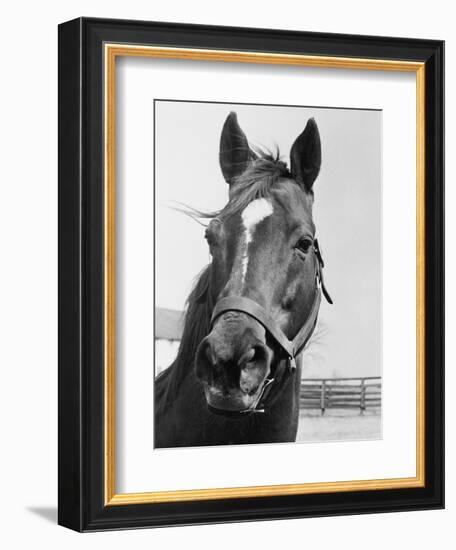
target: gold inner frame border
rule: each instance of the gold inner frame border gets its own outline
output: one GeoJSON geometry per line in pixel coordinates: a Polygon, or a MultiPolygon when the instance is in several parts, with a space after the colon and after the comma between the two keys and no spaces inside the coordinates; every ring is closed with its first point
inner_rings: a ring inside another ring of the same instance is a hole
{"type": "Polygon", "coordinates": [[[425,63],[405,61],[270,53],[147,46],[105,43],[104,48],[104,132],[103,140],[104,160],[104,363],[104,487],[105,505],[150,504],[155,503],[289,495],[425,487],[425,461],[424,452],[425,409],[424,388],[425,364],[425,137],[425,63]],[[346,69],[406,72],[413,72],[416,76],[416,473],[416,477],[255,486],[131,493],[116,494],[115,487],[115,313],[115,210],[116,206],[115,181],[116,59],[121,56],[217,61],[346,69]]]}

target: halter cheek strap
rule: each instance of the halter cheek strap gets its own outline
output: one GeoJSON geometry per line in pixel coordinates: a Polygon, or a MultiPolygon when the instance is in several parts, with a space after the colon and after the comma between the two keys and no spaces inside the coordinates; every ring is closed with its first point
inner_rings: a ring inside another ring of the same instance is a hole
{"type": "Polygon", "coordinates": [[[314,252],[317,260],[315,278],[315,296],[307,320],[293,339],[289,340],[277,323],[258,303],[248,298],[240,296],[233,296],[222,298],[216,303],[211,320],[211,327],[217,318],[224,313],[230,311],[237,311],[247,314],[261,324],[274,339],[283,351],[286,358],[279,360],[273,378],[265,380],[261,391],[255,403],[248,409],[239,413],[264,412],[266,404],[271,406],[288,380],[290,374],[296,370],[296,359],[309,340],[316,326],[321,299],[321,292],[332,305],[332,301],[324,285],[322,269],[324,264],[316,238],[314,244],[314,252]]]}

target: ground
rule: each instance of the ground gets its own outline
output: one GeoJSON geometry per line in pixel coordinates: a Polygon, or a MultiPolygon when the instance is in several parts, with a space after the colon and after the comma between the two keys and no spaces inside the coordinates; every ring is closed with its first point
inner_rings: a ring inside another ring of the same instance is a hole
{"type": "Polygon", "coordinates": [[[319,410],[309,410],[301,411],[297,438],[296,441],[303,442],[350,440],[362,440],[381,439],[382,435],[382,427],[381,416],[380,412],[366,411],[362,416],[358,410],[353,410],[333,409],[335,410],[327,410],[323,416],[319,410]]]}

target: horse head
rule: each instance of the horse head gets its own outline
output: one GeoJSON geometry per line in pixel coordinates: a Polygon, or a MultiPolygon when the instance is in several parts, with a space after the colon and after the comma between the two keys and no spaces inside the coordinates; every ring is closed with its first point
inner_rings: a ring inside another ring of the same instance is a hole
{"type": "Polygon", "coordinates": [[[196,374],[203,385],[207,403],[213,410],[232,413],[256,410],[268,384],[278,384],[280,364],[292,371],[294,362],[313,331],[318,313],[323,264],[316,239],[312,211],[314,198],[313,187],[321,166],[321,146],[318,128],[314,119],[309,119],[303,132],[296,138],[290,153],[290,168],[276,155],[250,147],[246,137],[239,125],[236,114],[232,112],[225,121],[220,140],[220,164],[223,175],[229,186],[229,200],[226,206],[212,218],[206,230],[206,237],[212,258],[210,273],[211,300],[216,303],[209,333],[199,344],[195,359],[196,374]]]}

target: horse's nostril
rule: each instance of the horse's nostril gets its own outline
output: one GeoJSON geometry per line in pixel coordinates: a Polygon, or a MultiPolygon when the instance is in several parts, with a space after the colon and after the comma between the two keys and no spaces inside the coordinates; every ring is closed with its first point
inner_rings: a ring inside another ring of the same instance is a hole
{"type": "Polygon", "coordinates": [[[206,338],[201,343],[197,351],[195,364],[196,376],[202,380],[210,383],[212,379],[213,375],[213,368],[215,364],[212,349],[210,343],[206,338]]]}
{"type": "Polygon", "coordinates": [[[253,395],[262,384],[269,371],[270,355],[267,347],[257,339],[250,336],[247,331],[227,338],[223,335],[212,333],[202,340],[195,358],[195,373],[198,379],[203,382],[210,391],[234,393],[241,391],[243,395],[253,395]]]}
{"type": "Polygon", "coordinates": [[[252,348],[249,350],[241,356],[238,362],[238,365],[241,366],[247,363],[252,362],[255,360],[256,354],[256,348],[252,348]]]}
{"type": "Polygon", "coordinates": [[[266,363],[268,354],[266,348],[266,347],[261,344],[252,347],[245,353],[244,353],[237,364],[242,368],[249,367],[253,367],[258,364],[266,363]]]}

